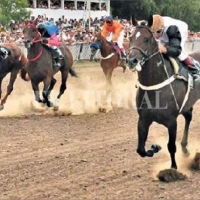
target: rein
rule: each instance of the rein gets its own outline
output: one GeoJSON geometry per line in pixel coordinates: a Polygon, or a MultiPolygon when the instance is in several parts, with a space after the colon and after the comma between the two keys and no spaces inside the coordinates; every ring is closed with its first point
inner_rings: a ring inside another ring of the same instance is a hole
{"type": "MultiPolygon", "coordinates": [[[[30,41],[31,45],[35,43],[41,42],[43,40],[37,38],[41,36],[39,32],[34,24],[30,24],[30,23],[26,26],[29,27],[34,27],[36,31],[36,35],[35,36],[31,41],[31,43],[30,41]]],[[[33,62],[39,59],[41,56],[43,52],[43,46],[42,46],[39,53],[36,57],[29,59],[29,58],[27,59],[31,62],[33,62]]]]}
{"type": "MultiPolygon", "coordinates": [[[[110,59],[111,57],[115,55],[115,53],[113,52],[111,53],[105,57],[101,56],[101,59],[104,60],[110,59]]],[[[110,46],[109,42],[105,41],[107,42],[105,45],[106,49],[108,47],[110,47],[110,46]]],[[[101,38],[100,45],[100,47],[103,42],[101,38]]]]}
{"type": "Polygon", "coordinates": [[[43,47],[42,47],[38,55],[35,57],[31,59],[28,58],[29,61],[32,62],[33,62],[39,59],[41,56],[43,52],[43,47]]]}

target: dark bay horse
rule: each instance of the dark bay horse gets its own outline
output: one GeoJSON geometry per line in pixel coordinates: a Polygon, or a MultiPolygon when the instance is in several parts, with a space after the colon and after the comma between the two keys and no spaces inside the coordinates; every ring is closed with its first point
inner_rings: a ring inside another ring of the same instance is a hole
{"type": "MultiPolygon", "coordinates": [[[[71,68],[73,64],[73,57],[70,51],[65,44],[61,44],[59,47],[62,52],[64,57],[61,61],[61,67],[58,69],[54,69],[53,62],[53,58],[51,50],[46,45],[42,44],[41,39],[42,41],[41,35],[38,31],[37,26],[36,28],[36,23],[28,23],[24,29],[24,40],[27,51],[28,64],[26,70],[30,78],[36,101],[40,103],[45,103],[49,107],[53,107],[58,110],[58,103],[61,97],[66,89],[66,84],[68,77],[69,72],[72,76],[77,77],[76,72],[71,68]],[[60,91],[58,95],[54,105],[49,99],[50,94],[56,82],[54,76],[59,70],[61,73],[61,82],[60,91]],[[44,87],[42,93],[43,99],[40,98],[39,89],[39,83],[43,82],[44,87]]],[[[26,72],[22,72],[22,79],[26,80],[25,76],[26,72]]]]}
{"type": "MultiPolygon", "coordinates": [[[[165,126],[168,130],[169,137],[167,146],[171,159],[171,168],[177,169],[177,165],[175,156],[176,150],[177,122],[177,118],[179,114],[182,114],[185,120],[185,127],[181,143],[182,149],[184,154],[188,154],[187,146],[188,140],[189,126],[192,119],[192,113],[194,104],[200,97],[200,83],[195,83],[194,88],[190,89],[187,81],[175,78],[174,69],[169,59],[162,55],[159,51],[157,43],[149,27],[153,24],[150,19],[147,26],[141,26],[137,25],[135,30],[130,37],[130,49],[128,63],[130,69],[136,69],[138,72],[139,87],[137,93],[136,99],[137,111],[139,115],[138,123],[137,127],[138,131],[138,140],[137,153],[143,157],[151,157],[160,150],[160,145],[152,145],[150,150],[145,150],[145,144],[148,137],[149,128],[153,121],[165,126]]],[[[193,56],[200,61],[200,53],[194,53],[190,55],[193,56]]],[[[188,70],[186,66],[182,68],[188,75],[188,70]]]]}
{"type": "MultiPolygon", "coordinates": [[[[111,79],[113,71],[116,67],[120,66],[123,68],[123,72],[125,71],[126,67],[125,61],[121,60],[119,55],[113,47],[114,44],[110,43],[103,37],[102,38],[101,32],[98,32],[96,35],[96,40],[95,42],[99,44],[100,48],[101,58],[100,60],[100,64],[106,77],[106,80],[107,86],[111,86],[112,84],[111,79]]],[[[128,44],[123,45],[127,47],[128,50],[128,44]]]]}
{"type": "Polygon", "coordinates": [[[1,101],[0,105],[0,109],[1,111],[4,107],[4,103],[5,104],[8,97],[11,93],[13,90],[13,86],[18,74],[20,70],[26,66],[27,62],[26,56],[24,54],[21,50],[19,46],[18,46],[14,43],[1,43],[0,46],[0,97],[1,101]],[[10,78],[9,83],[7,87],[7,92],[5,96],[1,99],[2,93],[2,82],[4,78],[9,72],[10,74],[10,78]]]}

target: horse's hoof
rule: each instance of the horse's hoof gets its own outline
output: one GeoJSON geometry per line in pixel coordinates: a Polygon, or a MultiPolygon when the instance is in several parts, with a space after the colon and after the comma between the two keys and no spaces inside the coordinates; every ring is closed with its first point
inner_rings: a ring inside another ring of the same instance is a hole
{"type": "Polygon", "coordinates": [[[49,107],[54,107],[54,104],[51,102],[50,102],[46,105],[49,107]]]}
{"type": "Polygon", "coordinates": [[[151,148],[155,154],[156,153],[157,153],[162,149],[160,145],[152,145],[151,148]]]}
{"type": "Polygon", "coordinates": [[[146,153],[146,156],[149,157],[153,157],[154,153],[155,152],[151,149],[152,150],[148,150],[146,153]]]}
{"type": "Polygon", "coordinates": [[[0,105],[0,111],[4,109],[4,105],[0,105]]]}
{"type": "Polygon", "coordinates": [[[53,109],[54,111],[58,111],[59,110],[59,106],[55,106],[54,104],[53,109]]]}
{"type": "Polygon", "coordinates": [[[57,97],[54,103],[54,107],[53,105],[54,109],[53,107],[54,111],[60,110],[59,109],[59,103],[60,101],[57,97]]]}

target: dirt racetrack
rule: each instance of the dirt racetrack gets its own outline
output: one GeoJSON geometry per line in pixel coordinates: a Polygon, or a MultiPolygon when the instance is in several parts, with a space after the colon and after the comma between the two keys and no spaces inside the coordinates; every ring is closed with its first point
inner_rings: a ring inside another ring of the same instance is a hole
{"type": "MultiPolygon", "coordinates": [[[[183,117],[179,117],[177,145],[178,149],[177,157],[179,170],[189,178],[182,182],[164,183],[157,180],[156,175],[159,170],[169,168],[170,161],[166,146],[168,138],[167,131],[163,126],[156,124],[151,125],[147,146],[156,143],[162,145],[162,150],[152,158],[142,158],[135,153],[137,142],[137,114],[134,108],[136,75],[128,71],[123,74],[120,68],[115,71],[113,79],[116,93],[112,100],[116,106],[109,113],[98,113],[98,108],[96,102],[101,103],[101,98],[104,94],[104,76],[98,63],[76,63],[75,68],[79,75],[79,79],[70,77],[68,81],[68,89],[61,101],[60,107],[61,111],[56,113],[52,111],[34,112],[31,106],[33,95],[30,84],[23,81],[18,77],[14,90],[0,114],[1,118],[0,145],[1,152],[0,157],[0,200],[65,200],[69,199],[80,200],[97,200],[156,199],[200,199],[200,172],[188,170],[187,165],[196,152],[200,147],[200,125],[199,121],[200,107],[199,101],[194,108],[194,116],[190,126],[189,149],[191,154],[189,158],[183,158],[180,149],[180,141],[183,130],[183,117]]],[[[3,88],[5,92],[8,76],[3,82],[3,88]]],[[[59,80],[54,91],[58,91],[59,85],[59,80]]],[[[52,97],[57,93],[53,92],[52,97]]]]}

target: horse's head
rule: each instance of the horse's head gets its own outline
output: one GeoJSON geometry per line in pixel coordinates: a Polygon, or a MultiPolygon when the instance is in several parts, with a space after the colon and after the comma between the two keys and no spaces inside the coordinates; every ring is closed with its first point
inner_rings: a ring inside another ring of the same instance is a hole
{"type": "Polygon", "coordinates": [[[26,48],[30,48],[33,43],[40,41],[39,38],[40,38],[40,34],[37,28],[35,23],[28,23],[25,27],[23,31],[24,35],[24,43],[26,48]]]}
{"type": "Polygon", "coordinates": [[[97,31],[99,32],[96,32],[95,37],[95,41],[94,41],[97,45],[98,43],[99,48],[101,46],[104,39],[101,34],[101,31],[97,31]]]}
{"type": "Polygon", "coordinates": [[[147,25],[137,25],[139,24],[135,21],[133,21],[133,24],[136,26],[135,29],[131,34],[129,40],[130,40],[129,53],[128,61],[128,65],[131,70],[134,70],[141,71],[142,69],[143,64],[150,59],[156,54],[159,53],[157,43],[150,28],[151,25],[150,20],[147,25]]]}

